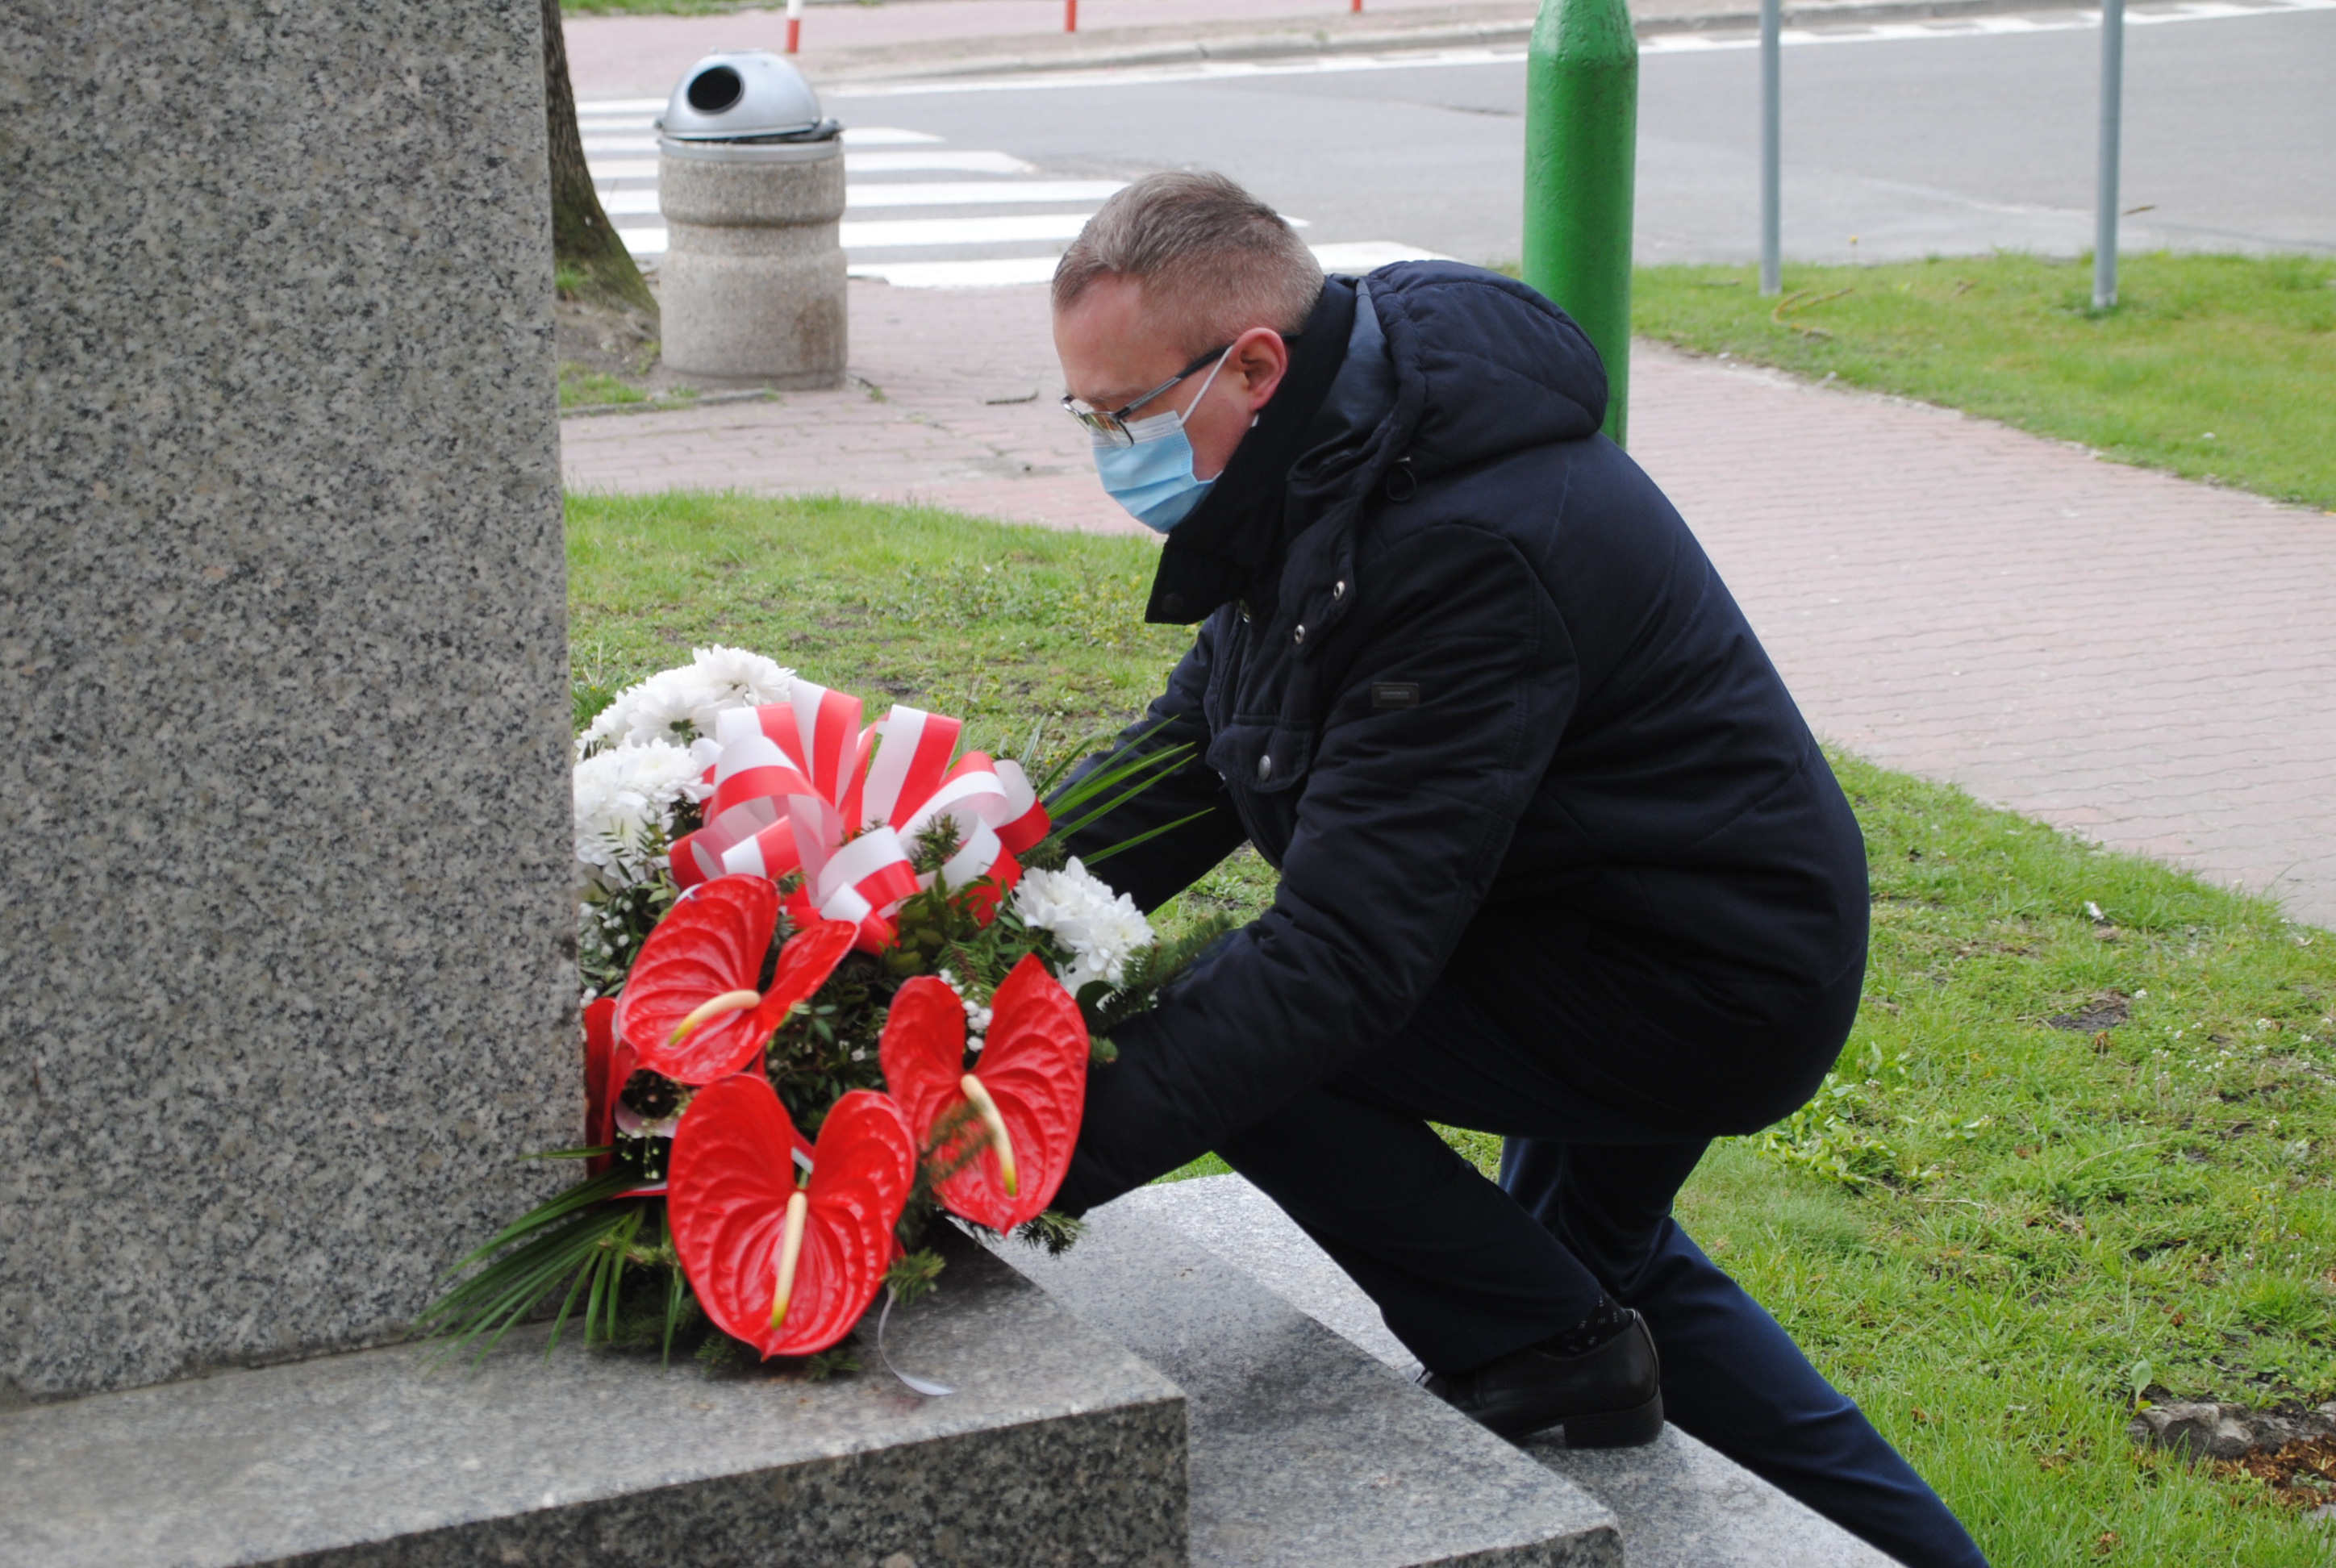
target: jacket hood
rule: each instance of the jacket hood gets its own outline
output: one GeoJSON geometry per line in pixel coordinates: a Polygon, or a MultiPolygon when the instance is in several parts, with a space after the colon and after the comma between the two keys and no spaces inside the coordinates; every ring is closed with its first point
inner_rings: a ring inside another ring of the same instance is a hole
{"type": "Polygon", "coordinates": [[[1197,621],[1236,596],[1269,602],[1283,556],[1299,535],[1326,519],[1352,516],[1397,464],[1405,464],[1412,482],[1534,446],[1591,436],[1602,424],[1608,385],[1598,354],[1572,318],[1526,285],[1486,270],[1450,261],[1382,267],[1359,283],[1333,278],[1299,341],[1289,379],[1204,502],[1168,537],[1146,617],[1155,622],[1197,621]]]}
{"type": "Polygon", "coordinates": [[[1607,379],[1599,355],[1577,324],[1556,306],[1523,283],[1481,268],[1447,261],[1392,264],[1368,276],[1369,299],[1379,318],[1398,388],[1393,427],[1386,433],[1421,479],[1549,443],[1588,438],[1601,427],[1607,402],[1607,379]]]}

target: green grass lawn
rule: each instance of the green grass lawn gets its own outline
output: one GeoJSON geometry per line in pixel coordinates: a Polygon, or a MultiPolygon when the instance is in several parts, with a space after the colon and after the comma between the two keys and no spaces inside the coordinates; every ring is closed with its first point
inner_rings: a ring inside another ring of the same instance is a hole
{"type": "MultiPolygon", "coordinates": [[[[1837,757],[1866,831],[1874,883],[1874,939],[1865,1005],[1839,1070],[1813,1106],[1768,1135],[1718,1144],[1681,1199],[1682,1219],[1935,1483],[2002,1568],[2078,1563],[2303,1564],[2327,1562],[2331,1538],[2247,1483],[2136,1453],[2123,1433],[2136,1398],[2316,1401],[2336,1396],[2336,936],[2282,922],[2273,908],[2134,858],[2113,855],[1951,790],[1837,757]]],[[[571,609],[579,706],[711,640],[751,647],[872,700],[908,698],[968,717],[977,738],[1001,741],[1045,720],[1042,751],[1139,707],[1183,647],[1180,633],[1138,622],[1154,545],[843,502],[671,496],[569,500],[571,609]]],[[[1182,906],[1255,910],[1270,897],[1271,872],[1244,853],[1188,893],[1182,906]]],[[[1493,1140],[1455,1135],[1472,1156],[1489,1162],[1493,1140]]]]}
{"type": "Polygon", "coordinates": [[[1782,298],[1760,297],[1753,268],[1668,267],[1640,268],[1634,278],[1633,329],[1640,335],[1694,349],[1936,403],[2090,446],[2122,460],[2336,511],[2336,258],[2151,254],[2121,258],[2119,304],[2107,314],[2090,309],[2090,258],[2063,261],[2005,253],[1871,266],[1786,267],[1782,298]]]}
{"type": "Polygon", "coordinates": [[[568,502],[571,630],[579,707],[598,708],[595,696],[687,658],[691,647],[720,642],[768,653],[816,680],[856,692],[872,706],[909,698],[967,720],[969,744],[1026,751],[1031,729],[1044,722],[1041,748],[1050,750],[1138,711],[1190,638],[1178,628],[1145,627],[1141,618],[1158,549],[1152,540],[974,523],[948,513],[852,502],[673,494],[644,497],[571,497],[568,502]]]}

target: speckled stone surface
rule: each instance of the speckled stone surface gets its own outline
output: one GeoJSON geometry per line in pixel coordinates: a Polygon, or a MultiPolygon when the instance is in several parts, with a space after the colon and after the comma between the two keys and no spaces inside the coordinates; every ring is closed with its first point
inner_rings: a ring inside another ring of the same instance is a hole
{"type": "Polygon", "coordinates": [[[1657,1443],[1635,1449],[1568,1451],[1559,1445],[1528,1445],[1526,1452],[1604,1501],[1621,1519],[1630,1568],[1893,1568],[1894,1559],[1846,1532],[1695,1438],[1668,1425],[1657,1443]]]}
{"type": "Polygon", "coordinates": [[[261,1563],[338,1568],[469,1568],[482,1563],[545,1568],[900,1568],[896,1553],[926,1568],[1180,1568],[1185,1560],[1184,1400],[1172,1384],[975,1247],[958,1244],[934,1296],[893,1317],[885,1343],[902,1369],[956,1387],[949,1398],[922,1399],[874,1368],[824,1383],[761,1372],[711,1378],[692,1362],[661,1372],[655,1359],[587,1354],[566,1343],[546,1363],[540,1329],[514,1337],[477,1372],[462,1362],[427,1370],[421,1349],[378,1349],[0,1414],[0,1568],[209,1568],[261,1563]]]}
{"type": "MultiPolygon", "coordinates": [[[[1696,1439],[1668,1425],[1658,1443],[1637,1449],[1569,1452],[1560,1445],[1529,1445],[1523,1451],[1600,1500],[1618,1517],[1629,1568],[1888,1568],[1893,1560],[1696,1439]]],[[[1390,1332],[1369,1299],[1276,1204],[1239,1176],[1218,1176],[1142,1189],[1119,1202],[1176,1224],[1248,1275],[1407,1378],[1419,1364],[1390,1332]]]]}
{"type": "Polygon", "coordinates": [[[579,1131],[564,759],[568,710],[542,73],[537,0],[379,0],[365,5],[9,0],[0,17],[0,821],[10,855],[0,946],[0,1405],[375,1342],[430,1298],[439,1271],[557,1177],[512,1160],[579,1131]]]}
{"type": "Polygon", "coordinates": [[[1088,1326],[1110,1335],[1173,1378],[1190,1398],[1192,1552],[1193,1568],[1403,1568],[1428,1564],[1491,1568],[1619,1568],[1624,1560],[1613,1514],[1590,1496],[1415,1388],[1242,1273],[1141,1201],[1122,1200],[1090,1213],[1086,1234],[1058,1261],[1010,1242],[1000,1254],[1052,1291],[1088,1326]]]}

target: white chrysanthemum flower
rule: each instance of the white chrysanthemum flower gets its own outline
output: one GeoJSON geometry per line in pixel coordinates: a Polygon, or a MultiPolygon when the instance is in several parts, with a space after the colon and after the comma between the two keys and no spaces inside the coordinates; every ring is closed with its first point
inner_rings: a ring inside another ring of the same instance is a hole
{"type": "Polygon", "coordinates": [[[691,740],[713,735],[716,715],[729,709],[758,706],[787,699],[795,672],[764,656],[737,648],[716,647],[694,650],[692,664],[661,671],[620,692],[577,741],[577,755],[583,758],[611,747],[657,741],[686,746],[691,740]]]}
{"type": "Polygon", "coordinates": [[[669,836],[675,805],[690,795],[701,772],[686,749],[661,740],[621,745],[585,758],[572,769],[574,843],[579,878],[612,888],[638,883],[649,875],[669,836]]]}
{"type": "Polygon", "coordinates": [[[1014,908],[1027,925],[1047,930],[1073,953],[1073,961],[1057,974],[1061,982],[1074,996],[1086,984],[1098,979],[1116,987],[1124,980],[1126,961],[1154,940],[1154,933],[1130,895],[1117,892],[1072,858],[1061,872],[1027,871],[1014,892],[1014,908]]]}

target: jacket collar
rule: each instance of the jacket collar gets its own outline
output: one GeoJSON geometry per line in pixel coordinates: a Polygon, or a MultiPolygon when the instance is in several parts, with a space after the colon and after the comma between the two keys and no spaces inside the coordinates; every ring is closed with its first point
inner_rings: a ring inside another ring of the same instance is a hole
{"type": "Polygon", "coordinates": [[[1147,622],[1181,625],[1202,619],[1236,597],[1266,605],[1290,541],[1319,513],[1289,492],[1291,470],[1320,436],[1313,426],[1344,362],[1358,306],[1352,279],[1331,278],[1300,333],[1290,340],[1291,360],[1283,382],[1238,447],[1222,476],[1200,505],[1168,535],[1145,614],[1147,622]]]}

